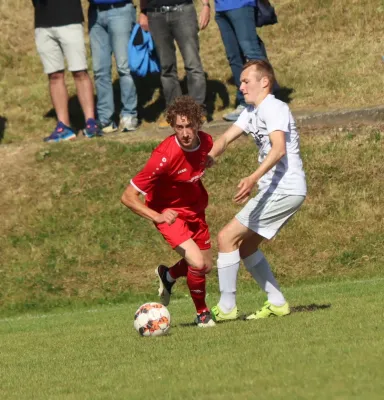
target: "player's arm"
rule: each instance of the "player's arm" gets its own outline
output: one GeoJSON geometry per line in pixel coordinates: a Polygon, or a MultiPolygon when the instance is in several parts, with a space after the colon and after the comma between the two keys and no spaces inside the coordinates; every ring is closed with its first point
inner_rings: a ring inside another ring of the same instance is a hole
{"type": "Polygon", "coordinates": [[[146,31],[149,31],[149,27],[147,13],[147,0],[140,0],[140,8],[139,21],[138,21],[142,29],[146,31]]]}
{"type": "Polygon", "coordinates": [[[207,157],[206,164],[207,167],[211,167],[214,163],[215,159],[218,157],[227,149],[228,145],[242,135],[243,129],[238,126],[233,124],[219,139],[215,141],[212,148],[207,157]]]}
{"type": "Polygon", "coordinates": [[[285,134],[282,130],[278,130],[273,132],[269,135],[272,147],[270,151],[266,157],[257,169],[253,174],[241,180],[238,186],[238,191],[234,198],[234,201],[240,204],[246,202],[253,188],[256,184],[262,177],[264,175],[278,163],[282,157],[286,156],[286,143],[285,134]]]}
{"type": "Polygon", "coordinates": [[[209,0],[201,0],[202,5],[202,9],[199,18],[199,26],[200,30],[201,30],[205,29],[208,25],[210,21],[210,5],[209,0]]]}
{"type": "Polygon", "coordinates": [[[141,201],[140,196],[141,193],[130,183],[122,195],[121,202],[128,208],[136,214],[149,220],[157,224],[166,223],[170,225],[175,222],[178,215],[176,211],[169,209],[166,210],[161,214],[155,211],[148,207],[141,201]]]}

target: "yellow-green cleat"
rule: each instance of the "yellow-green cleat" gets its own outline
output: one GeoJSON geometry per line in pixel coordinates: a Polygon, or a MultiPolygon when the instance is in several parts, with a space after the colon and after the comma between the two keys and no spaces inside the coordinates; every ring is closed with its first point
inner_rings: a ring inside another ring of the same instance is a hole
{"type": "Polygon", "coordinates": [[[239,313],[236,305],[234,308],[231,312],[227,313],[225,313],[220,309],[219,305],[217,305],[211,308],[211,314],[213,319],[217,322],[227,321],[231,320],[235,320],[239,318],[239,313]]]}
{"type": "Polygon", "coordinates": [[[267,318],[273,316],[282,317],[290,314],[290,308],[288,303],[286,303],[282,306],[275,306],[268,302],[270,301],[266,301],[261,309],[250,315],[246,317],[246,320],[250,320],[267,318]]]}

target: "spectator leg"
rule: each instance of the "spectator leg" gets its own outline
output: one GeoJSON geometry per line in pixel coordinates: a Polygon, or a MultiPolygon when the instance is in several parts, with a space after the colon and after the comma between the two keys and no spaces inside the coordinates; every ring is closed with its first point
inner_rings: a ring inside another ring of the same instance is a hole
{"type": "Polygon", "coordinates": [[[57,115],[58,120],[64,123],[65,125],[70,126],[69,114],[68,107],[68,94],[67,89],[65,83],[64,71],[58,71],[48,75],[49,83],[49,89],[53,105],[57,115]]]}
{"type": "Polygon", "coordinates": [[[78,98],[83,111],[85,116],[85,120],[88,120],[90,118],[95,119],[94,106],[94,101],[93,86],[90,78],[87,71],[75,71],[72,72],[74,79],[77,91],[78,98]]]}

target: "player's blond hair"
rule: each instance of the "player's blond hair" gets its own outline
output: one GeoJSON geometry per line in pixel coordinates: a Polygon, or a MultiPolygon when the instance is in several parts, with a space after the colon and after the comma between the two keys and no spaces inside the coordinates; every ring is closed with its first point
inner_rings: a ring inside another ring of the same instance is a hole
{"type": "Polygon", "coordinates": [[[198,104],[193,98],[189,96],[184,95],[176,98],[171,105],[167,108],[166,115],[166,120],[173,128],[176,124],[177,115],[181,116],[186,117],[191,124],[199,129],[203,122],[204,111],[201,105],[198,104]]]}
{"type": "Polygon", "coordinates": [[[243,71],[249,68],[253,67],[256,72],[257,76],[258,81],[259,80],[264,77],[267,77],[269,81],[269,88],[271,91],[276,81],[274,71],[271,65],[268,61],[262,60],[249,60],[243,67],[242,71],[243,71]]]}

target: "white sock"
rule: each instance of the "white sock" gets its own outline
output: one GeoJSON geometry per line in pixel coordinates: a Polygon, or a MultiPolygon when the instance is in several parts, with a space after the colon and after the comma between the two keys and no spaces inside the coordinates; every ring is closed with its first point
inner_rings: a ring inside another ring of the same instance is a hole
{"type": "Polygon", "coordinates": [[[261,288],[267,293],[268,300],[271,304],[276,306],[280,306],[285,305],[286,301],[272,272],[269,264],[262,252],[259,250],[254,253],[243,260],[244,264],[246,268],[257,282],[261,288]]]}
{"type": "Polygon", "coordinates": [[[240,261],[240,257],[239,250],[234,251],[229,253],[219,253],[217,263],[218,272],[219,284],[221,295],[220,299],[219,304],[220,309],[225,313],[231,312],[236,305],[236,292],[237,276],[239,268],[240,261]]]}
{"type": "Polygon", "coordinates": [[[169,272],[170,271],[167,271],[166,276],[167,281],[171,283],[175,282],[177,280],[173,278],[172,277],[169,272]]]}

